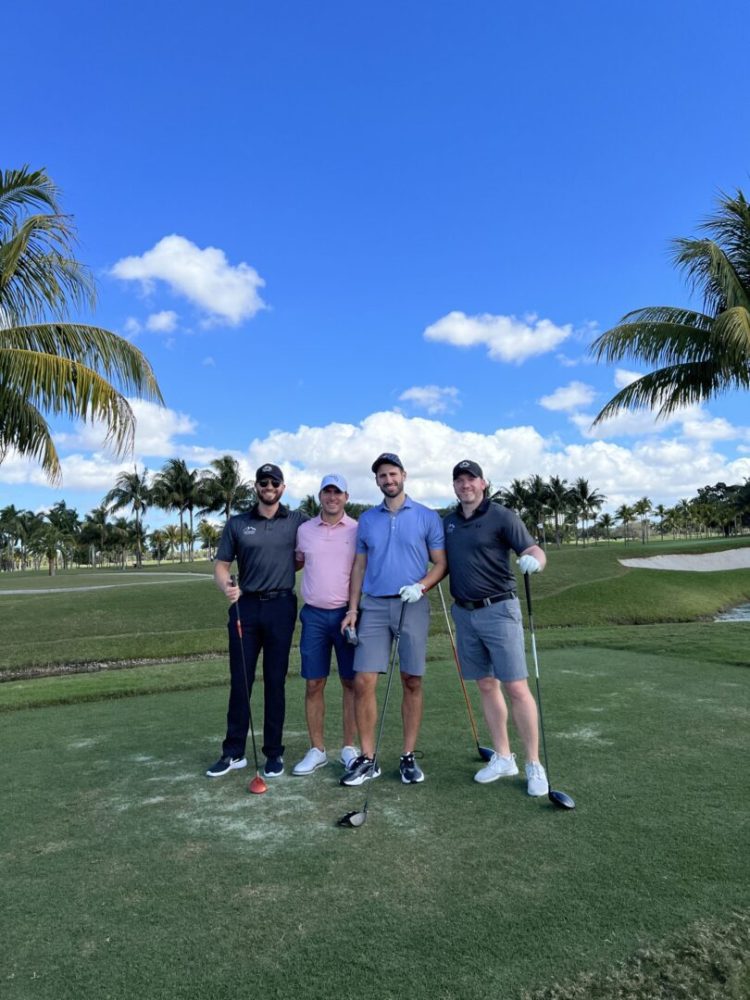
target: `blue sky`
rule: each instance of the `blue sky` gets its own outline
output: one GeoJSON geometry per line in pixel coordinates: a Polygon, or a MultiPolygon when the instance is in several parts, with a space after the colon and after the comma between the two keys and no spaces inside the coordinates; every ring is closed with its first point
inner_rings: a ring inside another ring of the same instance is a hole
{"type": "Polygon", "coordinates": [[[462,457],[477,458],[496,487],[531,474],[583,477],[608,497],[607,510],[643,496],[669,505],[706,484],[750,477],[750,441],[745,396],[728,396],[658,425],[648,414],[627,415],[593,434],[590,419],[638,366],[594,366],[586,350],[592,338],[634,307],[692,301],[669,261],[669,239],[694,234],[721,190],[748,189],[750,113],[741,4],[730,2],[466,2],[248,2],[130,5],[43,1],[16,9],[4,61],[10,88],[3,115],[2,167],[47,167],[79,229],[80,257],[95,271],[100,293],[94,321],[133,339],[153,363],[167,403],[164,411],[139,403],[136,455],[125,463],[102,451],[100,429],[54,424],[65,471],[63,488],[49,489],[38,469],[10,454],[0,466],[0,505],[43,508],[61,497],[83,513],[98,503],[126,464],[158,470],[166,458],[180,456],[193,468],[231,451],[250,475],[263,460],[282,464],[293,504],[332,470],[346,474],[353,500],[376,499],[369,463],[382,450],[398,450],[407,468],[412,495],[441,505],[451,497],[450,469],[462,457]]]}

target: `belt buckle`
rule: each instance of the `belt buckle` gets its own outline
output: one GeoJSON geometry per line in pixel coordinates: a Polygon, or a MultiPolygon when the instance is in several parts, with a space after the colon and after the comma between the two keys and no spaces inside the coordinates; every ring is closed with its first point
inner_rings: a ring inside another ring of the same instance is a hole
{"type": "Polygon", "coordinates": [[[482,606],[487,607],[491,606],[493,602],[491,598],[483,598],[481,604],[482,602],[482,606]]]}

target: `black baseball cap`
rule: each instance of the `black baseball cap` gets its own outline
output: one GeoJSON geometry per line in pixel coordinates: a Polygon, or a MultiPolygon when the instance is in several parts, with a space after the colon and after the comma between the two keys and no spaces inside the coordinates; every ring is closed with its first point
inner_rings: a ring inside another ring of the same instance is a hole
{"type": "Polygon", "coordinates": [[[463,460],[456,465],[453,470],[453,480],[457,479],[462,474],[467,474],[473,477],[482,479],[484,478],[482,470],[478,463],[468,460],[463,460]]]}
{"type": "Polygon", "coordinates": [[[265,464],[257,469],[256,476],[256,482],[260,481],[264,478],[270,478],[278,480],[282,483],[284,482],[284,478],[282,470],[276,464],[265,464]]]}
{"type": "Polygon", "coordinates": [[[372,473],[376,473],[381,464],[390,464],[396,466],[405,472],[404,467],[398,455],[394,453],[381,453],[371,466],[372,473]]]}

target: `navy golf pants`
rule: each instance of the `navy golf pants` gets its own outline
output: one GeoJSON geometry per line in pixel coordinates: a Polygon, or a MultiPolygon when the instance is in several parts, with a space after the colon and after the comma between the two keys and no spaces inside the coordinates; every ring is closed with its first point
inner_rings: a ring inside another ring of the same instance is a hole
{"type": "MultiPolygon", "coordinates": [[[[285,682],[288,669],[289,655],[297,610],[297,600],[294,594],[265,600],[255,597],[241,596],[238,602],[230,607],[228,621],[230,677],[230,692],[227,716],[227,732],[222,751],[225,756],[244,757],[249,726],[248,690],[252,693],[257,661],[262,649],[263,655],[263,680],[264,704],[262,753],[268,757],[282,756],[284,751],[282,736],[285,713],[285,682]],[[238,610],[242,626],[244,655],[247,672],[243,678],[242,652],[236,621],[238,610]]],[[[257,714],[252,719],[257,727],[257,714]]]]}

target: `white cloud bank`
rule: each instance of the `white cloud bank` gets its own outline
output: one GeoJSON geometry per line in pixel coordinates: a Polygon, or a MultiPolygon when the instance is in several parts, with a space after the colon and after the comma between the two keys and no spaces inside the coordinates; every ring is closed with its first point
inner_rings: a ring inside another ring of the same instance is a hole
{"type": "Polygon", "coordinates": [[[574,381],[565,386],[560,387],[551,394],[543,397],[538,401],[541,406],[551,411],[568,411],[575,410],[583,406],[589,406],[597,394],[593,387],[578,381],[574,381]]]}
{"type": "Polygon", "coordinates": [[[403,391],[398,399],[403,402],[408,402],[417,407],[424,409],[430,416],[453,411],[459,403],[459,390],[452,386],[442,387],[435,385],[415,386],[403,391]]]}
{"type": "Polygon", "coordinates": [[[162,281],[176,294],[182,296],[202,311],[213,321],[223,321],[231,325],[238,325],[266,307],[258,291],[266,284],[254,268],[243,262],[236,265],[230,265],[223,250],[212,247],[201,248],[182,236],[174,234],[163,238],[151,249],[140,256],[128,256],[119,261],[110,269],[113,276],[125,281],[138,281],[146,292],[151,291],[156,281],[162,281]]]}
{"type": "Polygon", "coordinates": [[[531,315],[520,319],[514,316],[483,314],[468,316],[460,311],[453,311],[425,329],[423,335],[426,340],[446,343],[459,347],[467,348],[482,345],[487,347],[488,355],[492,360],[519,364],[531,357],[552,351],[573,333],[572,325],[557,326],[552,321],[531,315]]]}

